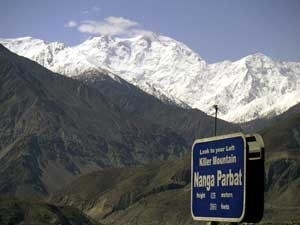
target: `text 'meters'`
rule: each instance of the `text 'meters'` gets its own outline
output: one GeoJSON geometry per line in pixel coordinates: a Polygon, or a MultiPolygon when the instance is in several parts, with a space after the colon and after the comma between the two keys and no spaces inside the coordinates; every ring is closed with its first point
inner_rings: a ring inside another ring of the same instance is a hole
{"type": "Polygon", "coordinates": [[[191,159],[191,209],[192,215],[194,220],[240,222],[245,215],[246,182],[246,143],[245,136],[241,133],[236,133],[227,135],[220,136],[196,140],[193,145],[191,159]]]}

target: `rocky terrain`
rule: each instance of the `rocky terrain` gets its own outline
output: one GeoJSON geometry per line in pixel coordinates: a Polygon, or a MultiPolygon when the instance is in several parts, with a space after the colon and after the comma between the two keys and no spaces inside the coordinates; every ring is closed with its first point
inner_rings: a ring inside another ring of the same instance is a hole
{"type": "Polygon", "coordinates": [[[17,224],[28,225],[32,224],[45,225],[83,225],[101,225],[86,216],[76,208],[68,207],[59,207],[41,202],[37,201],[29,200],[20,200],[13,198],[0,198],[0,224],[4,225],[17,224]]]}
{"type": "MultiPolygon", "coordinates": [[[[207,136],[212,134],[213,118],[198,110],[183,109],[176,106],[163,103],[132,86],[114,81],[106,91],[99,91],[100,87],[91,87],[86,83],[56,74],[25,58],[15,55],[0,45],[0,83],[1,87],[0,100],[0,145],[1,149],[0,160],[0,193],[18,196],[44,196],[58,189],[80,175],[96,170],[109,167],[119,167],[141,165],[153,161],[180,158],[186,153],[190,146],[189,141],[198,135],[207,136]],[[127,93],[121,98],[117,97],[122,91],[114,95],[113,88],[115,84],[126,88],[127,93]],[[136,115],[121,104],[120,100],[133,108],[140,109],[141,113],[136,115]],[[148,109],[152,111],[150,116],[146,116],[148,109]],[[142,109],[140,102],[147,102],[142,109]],[[133,100],[131,94],[140,97],[133,100]]],[[[239,129],[239,127],[220,120],[220,132],[239,129]]]]}
{"type": "MultiPolygon", "coordinates": [[[[50,201],[60,205],[70,205],[78,208],[93,218],[105,224],[192,224],[199,224],[193,220],[190,215],[190,159],[188,154],[184,159],[174,161],[150,164],[144,167],[121,169],[111,169],[92,173],[82,177],[51,196],[50,201]]],[[[286,112],[287,119],[284,123],[278,122],[260,132],[263,136],[265,143],[266,152],[265,171],[265,210],[262,223],[292,223],[296,224],[300,222],[300,210],[299,206],[300,202],[300,198],[298,194],[300,189],[300,144],[298,135],[300,118],[299,114],[295,116],[288,116],[291,112],[286,112]],[[274,140],[278,140],[282,145],[274,143],[274,140]]]]}

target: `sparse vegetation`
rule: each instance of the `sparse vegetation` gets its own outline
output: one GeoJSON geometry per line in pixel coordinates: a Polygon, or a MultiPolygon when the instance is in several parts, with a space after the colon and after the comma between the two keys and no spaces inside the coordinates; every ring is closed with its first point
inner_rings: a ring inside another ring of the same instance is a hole
{"type": "Polygon", "coordinates": [[[92,221],[76,208],[68,207],[59,207],[49,204],[44,203],[39,201],[27,200],[21,200],[13,198],[3,198],[3,196],[0,200],[0,225],[12,225],[16,224],[29,225],[46,225],[50,224],[57,225],[96,225],[99,223],[92,221]]]}

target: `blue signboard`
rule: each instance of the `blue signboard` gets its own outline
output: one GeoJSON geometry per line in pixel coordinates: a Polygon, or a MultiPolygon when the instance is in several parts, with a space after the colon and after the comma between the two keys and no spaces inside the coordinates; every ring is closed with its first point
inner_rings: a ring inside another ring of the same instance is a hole
{"type": "Polygon", "coordinates": [[[245,212],[245,206],[246,158],[246,143],[244,135],[240,133],[196,140],[192,148],[191,167],[191,211],[192,215],[195,220],[218,221],[239,222],[243,219],[245,212]]]}

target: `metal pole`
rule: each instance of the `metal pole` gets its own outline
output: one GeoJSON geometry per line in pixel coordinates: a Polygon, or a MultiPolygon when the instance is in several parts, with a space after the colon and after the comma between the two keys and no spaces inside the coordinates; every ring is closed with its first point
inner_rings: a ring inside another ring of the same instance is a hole
{"type": "Polygon", "coordinates": [[[215,136],[217,136],[217,115],[218,109],[218,105],[214,105],[213,107],[215,108],[215,136]]]}
{"type": "MultiPolygon", "coordinates": [[[[215,119],[214,123],[215,121],[214,128],[214,135],[217,136],[217,117],[218,105],[213,105],[213,106],[215,110],[215,119]]],[[[206,223],[206,225],[218,225],[218,222],[212,221],[208,221],[210,222],[206,223]]]]}

